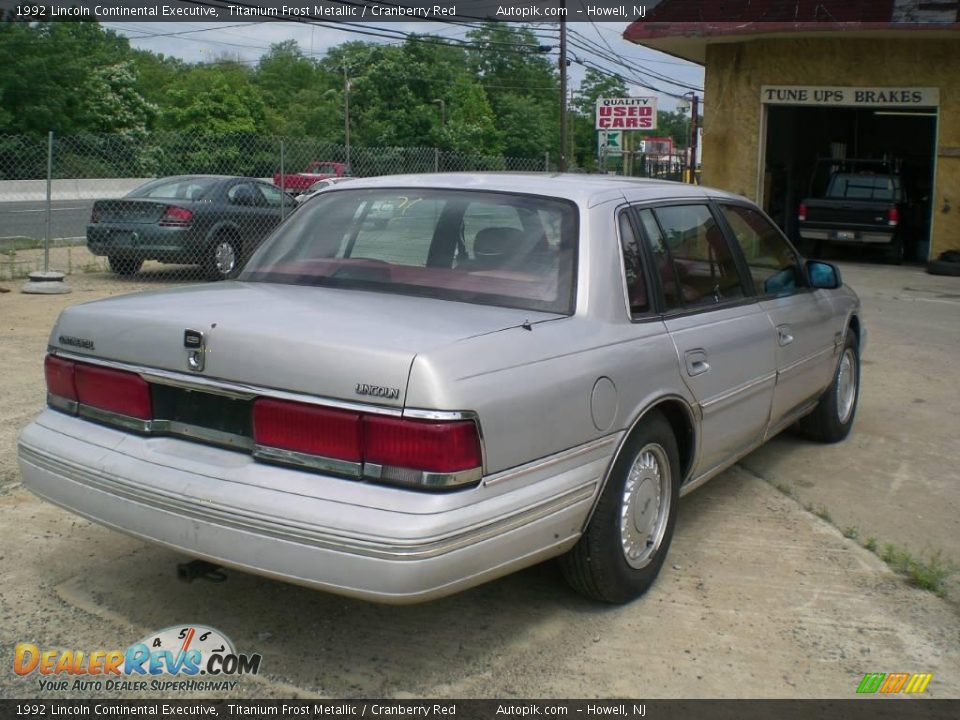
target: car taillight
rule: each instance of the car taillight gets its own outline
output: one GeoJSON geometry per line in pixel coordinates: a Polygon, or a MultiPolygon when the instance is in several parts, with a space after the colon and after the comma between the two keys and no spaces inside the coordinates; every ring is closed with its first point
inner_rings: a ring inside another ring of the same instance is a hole
{"type": "Polygon", "coordinates": [[[798,220],[802,222],[806,221],[807,215],[807,207],[804,202],[799,204],[798,211],[798,220]]]}
{"type": "Polygon", "coordinates": [[[152,416],[152,405],[148,383],[135,373],[77,363],[75,367],[75,378],[77,397],[80,404],[101,410],[143,420],[150,420],[152,416]]]}
{"type": "Polygon", "coordinates": [[[168,206],[159,222],[160,226],[177,227],[185,227],[190,225],[193,213],[186,209],[174,206],[168,206]]]}
{"type": "Polygon", "coordinates": [[[81,404],[88,407],[142,420],[150,420],[152,416],[152,404],[148,383],[135,373],[117,370],[75,362],[52,355],[46,355],[44,365],[47,390],[52,399],[51,404],[60,409],[76,413],[76,407],[55,401],[63,400],[81,404]]]}
{"type": "Polygon", "coordinates": [[[258,457],[278,462],[290,462],[325,469],[329,460],[353,463],[355,475],[414,486],[450,487],[475,482],[480,478],[482,459],[477,425],[471,420],[441,421],[412,419],[361,413],[269,398],[259,398],[253,405],[253,432],[258,457]],[[294,452],[302,456],[294,458],[272,450],[294,452]]]}
{"type": "Polygon", "coordinates": [[[91,210],[91,214],[89,222],[91,224],[96,224],[100,222],[100,216],[101,210],[99,206],[95,203],[91,210]]]}
{"type": "Polygon", "coordinates": [[[47,390],[50,395],[66,400],[77,402],[77,393],[75,381],[75,363],[58,357],[47,354],[44,363],[44,367],[47,390]]]}
{"type": "Polygon", "coordinates": [[[254,439],[257,444],[312,455],[327,457],[352,462],[361,462],[363,458],[361,439],[361,417],[359,413],[294,402],[260,398],[253,405],[253,427],[254,439]]]}
{"type": "Polygon", "coordinates": [[[471,421],[430,421],[370,415],[364,417],[364,457],[367,462],[434,473],[452,473],[481,467],[480,447],[475,424],[471,421]]]}
{"type": "Polygon", "coordinates": [[[888,210],[887,215],[888,226],[894,227],[898,225],[899,221],[899,212],[898,208],[894,207],[888,210]]]}

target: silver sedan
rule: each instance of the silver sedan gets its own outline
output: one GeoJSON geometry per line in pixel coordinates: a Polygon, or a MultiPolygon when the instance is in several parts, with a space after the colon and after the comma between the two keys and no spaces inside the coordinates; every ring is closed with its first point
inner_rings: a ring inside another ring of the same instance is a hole
{"type": "Polygon", "coordinates": [[[18,449],[25,484],[36,494],[96,522],[203,560],[351,596],[398,604],[440,597],[551,558],[559,558],[570,585],[590,598],[620,604],[648,589],[664,562],[675,526],[679,499],[794,422],[816,441],[844,440],[855,418],[865,334],[859,300],[829,263],[803,260],[769,218],[745,198],[702,187],[615,177],[460,174],[361,178],[325,191],[288,218],[256,252],[236,281],[116,297],[67,308],[52,329],[45,365],[49,407],[23,432],[18,449]]]}

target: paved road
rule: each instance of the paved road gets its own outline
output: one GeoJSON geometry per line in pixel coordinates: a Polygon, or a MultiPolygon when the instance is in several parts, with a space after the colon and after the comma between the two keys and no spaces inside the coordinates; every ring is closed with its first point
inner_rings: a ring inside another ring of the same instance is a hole
{"type": "MultiPolygon", "coordinates": [[[[10,246],[13,240],[25,237],[40,239],[45,238],[46,228],[46,202],[1,202],[0,207],[0,250],[10,246]]],[[[85,236],[86,227],[94,200],[64,200],[51,202],[52,215],[51,232],[53,238],[77,238],[85,236]]]]}

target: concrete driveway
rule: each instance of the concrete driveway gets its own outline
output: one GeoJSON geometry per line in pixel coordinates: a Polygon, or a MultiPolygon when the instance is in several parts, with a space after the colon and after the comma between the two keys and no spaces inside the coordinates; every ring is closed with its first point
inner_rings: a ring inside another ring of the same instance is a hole
{"type": "Polygon", "coordinates": [[[14,461],[14,438],[44,402],[40,366],[48,330],[62,305],[139,287],[97,275],[73,275],[74,295],[49,297],[0,294],[2,373],[0,377],[0,643],[6,655],[0,667],[0,697],[83,697],[73,692],[40,693],[35,677],[19,678],[11,670],[14,644],[29,641],[45,647],[91,649],[122,648],[153,631],[176,624],[203,623],[223,630],[242,652],[263,654],[262,675],[244,679],[230,696],[414,697],[852,697],[865,672],[933,672],[927,696],[960,698],[960,614],[955,594],[945,599],[912,586],[861,544],[869,536],[919,552],[941,550],[944,560],[960,558],[957,420],[957,362],[960,279],[932,278],[915,269],[844,265],[845,278],[863,295],[870,334],[860,411],[851,439],[834,447],[815,446],[788,433],[681,501],[679,524],[667,565],[652,591],[632,605],[614,608],[590,604],[569,592],[551,563],[432,604],[395,608],[356,602],[231,571],[225,583],[177,583],[174,565],[185,558],[95,526],[36,499],[20,487],[14,461]],[[830,522],[803,508],[825,509],[830,522]],[[840,532],[855,525],[857,540],[840,532]]]}

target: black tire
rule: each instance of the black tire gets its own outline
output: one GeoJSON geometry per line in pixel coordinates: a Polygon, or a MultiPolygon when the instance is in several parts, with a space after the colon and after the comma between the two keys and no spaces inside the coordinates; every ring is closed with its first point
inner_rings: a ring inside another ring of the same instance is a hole
{"type": "Polygon", "coordinates": [[[927,267],[927,271],[929,274],[945,276],[960,276],[960,262],[954,262],[943,260],[933,260],[928,262],[927,267]]]}
{"type": "Polygon", "coordinates": [[[822,394],[814,411],[799,421],[799,426],[805,435],[818,442],[833,443],[844,440],[849,434],[855,418],[859,399],[861,371],[857,336],[852,328],[848,328],[844,345],[840,354],[831,384],[822,394]],[[847,395],[844,377],[849,372],[853,373],[852,405],[847,408],[841,403],[840,398],[847,395]],[[845,360],[850,362],[845,371],[845,360]]]}
{"type": "Polygon", "coordinates": [[[241,255],[241,245],[236,239],[229,236],[222,235],[215,238],[210,244],[207,249],[203,264],[204,274],[207,279],[215,281],[235,278],[239,273],[242,266],[241,255]]]}
{"type": "Polygon", "coordinates": [[[615,604],[626,603],[642,595],[654,582],[668,553],[676,521],[681,476],[677,442],[670,425],[660,413],[654,412],[641,421],[623,447],[611,471],[604,489],[587,528],[576,545],[559,560],[566,580],[575,591],[593,600],[615,604]],[[651,519],[652,523],[653,540],[647,535],[646,545],[635,521],[626,531],[621,528],[621,517],[628,496],[645,510],[656,497],[669,498],[666,507],[659,501],[652,517],[634,505],[634,515],[641,514],[651,519]],[[641,477],[632,492],[628,492],[628,483],[635,463],[640,463],[641,477]],[[637,554],[632,565],[626,556],[631,538],[637,554]],[[649,463],[652,458],[660,472],[659,476],[653,472],[649,463]],[[666,488],[656,482],[663,477],[666,468],[666,488]],[[655,491],[654,498],[647,493],[655,491]]]}
{"type": "Polygon", "coordinates": [[[118,275],[125,276],[130,276],[136,274],[142,267],[144,260],[141,258],[117,255],[110,255],[108,259],[109,266],[111,271],[118,275]]]}

